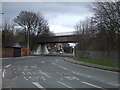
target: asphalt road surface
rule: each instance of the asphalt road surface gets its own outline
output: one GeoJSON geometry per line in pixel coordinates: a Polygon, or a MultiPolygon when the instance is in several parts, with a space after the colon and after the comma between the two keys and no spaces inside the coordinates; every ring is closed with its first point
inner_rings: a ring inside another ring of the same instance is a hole
{"type": "Polygon", "coordinates": [[[64,61],[64,58],[66,57],[56,56],[33,56],[29,57],[24,57],[8,59],[3,59],[2,65],[2,76],[3,82],[2,87],[5,88],[41,88],[44,90],[45,90],[48,88],[68,88],[72,90],[73,88],[73,90],[85,88],[95,88],[105,90],[109,90],[110,88],[114,90],[116,90],[112,88],[117,88],[120,86],[118,83],[118,74],[117,72],[107,71],[102,70],[88,67],[75,64],[64,61]]]}

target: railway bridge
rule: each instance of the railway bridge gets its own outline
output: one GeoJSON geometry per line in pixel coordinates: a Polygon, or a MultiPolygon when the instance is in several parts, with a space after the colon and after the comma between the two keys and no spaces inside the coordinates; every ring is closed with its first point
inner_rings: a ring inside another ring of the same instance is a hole
{"type": "Polygon", "coordinates": [[[35,54],[49,54],[46,44],[51,43],[74,43],[79,42],[78,36],[76,35],[62,35],[58,36],[48,36],[40,37],[38,41],[37,42],[39,45],[38,49],[36,50],[35,54]]]}

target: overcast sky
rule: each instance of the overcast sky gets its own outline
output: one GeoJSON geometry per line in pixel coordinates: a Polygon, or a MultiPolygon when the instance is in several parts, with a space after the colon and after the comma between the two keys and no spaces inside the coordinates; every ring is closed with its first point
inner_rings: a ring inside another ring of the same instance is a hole
{"type": "Polygon", "coordinates": [[[57,3],[53,2],[3,2],[2,5],[2,12],[4,13],[3,18],[3,19],[9,21],[7,20],[12,21],[20,12],[21,11],[25,10],[28,11],[32,11],[36,13],[40,13],[39,12],[43,14],[44,16],[48,21],[50,28],[50,30],[54,32],[55,33],[65,32],[69,32],[74,31],[74,25],[81,20],[85,20],[84,19],[91,16],[92,14],[92,13],[89,8],[89,4],[90,5],[93,3],[91,2],[55,2],[57,3]]]}

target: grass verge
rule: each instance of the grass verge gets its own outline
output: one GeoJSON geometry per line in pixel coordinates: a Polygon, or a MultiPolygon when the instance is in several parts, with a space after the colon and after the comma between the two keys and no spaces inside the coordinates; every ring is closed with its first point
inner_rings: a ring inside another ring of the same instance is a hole
{"type": "Polygon", "coordinates": [[[98,60],[90,59],[76,58],[72,58],[75,60],[88,63],[100,65],[105,66],[113,67],[120,68],[120,62],[107,60],[98,60]]]}

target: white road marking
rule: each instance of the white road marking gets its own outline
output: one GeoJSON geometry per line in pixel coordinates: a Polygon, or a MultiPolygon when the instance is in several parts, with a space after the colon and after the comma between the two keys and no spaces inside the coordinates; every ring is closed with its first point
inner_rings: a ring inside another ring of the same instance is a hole
{"type": "Polygon", "coordinates": [[[26,77],[22,77],[25,79],[26,79],[26,77]]]}
{"type": "Polygon", "coordinates": [[[30,76],[29,78],[31,78],[30,76]]]}
{"type": "Polygon", "coordinates": [[[61,79],[62,80],[63,80],[62,76],[61,79]]]}
{"type": "Polygon", "coordinates": [[[78,73],[80,72],[73,71],[71,72],[77,75],[83,76],[89,78],[94,77],[89,75],[78,73]]]}
{"type": "Polygon", "coordinates": [[[44,72],[43,73],[40,69],[39,72],[49,78],[52,78],[44,72]]]}
{"type": "Polygon", "coordinates": [[[13,81],[18,78],[18,76],[13,79],[11,80],[13,81]]]}
{"type": "MultiPolygon", "coordinates": [[[[103,80],[99,80],[100,82],[105,83],[109,85],[115,86],[119,86],[119,84],[114,82],[111,83],[111,82],[103,80]]],[[[77,75],[80,75],[84,77],[91,78],[93,78],[95,76],[85,75],[87,74],[82,74],[78,72],[74,71],[71,72],[77,75]]],[[[94,78],[94,79],[95,79],[96,78],[94,78]]]]}
{"type": "Polygon", "coordinates": [[[3,72],[3,77],[5,77],[5,73],[6,69],[4,69],[3,72]]]}
{"type": "Polygon", "coordinates": [[[33,66],[36,68],[37,68],[37,65],[33,66]]]}
{"type": "Polygon", "coordinates": [[[69,76],[67,76],[63,77],[69,80],[73,80],[73,78],[69,76]]]}
{"type": "Polygon", "coordinates": [[[49,78],[52,78],[50,76],[44,73],[42,74],[49,78]]]}
{"type": "Polygon", "coordinates": [[[57,74],[62,75],[64,75],[62,73],[58,72],[57,73],[57,74]]]}
{"type": "Polygon", "coordinates": [[[42,79],[45,80],[44,76],[42,76],[42,79]]]}
{"type": "Polygon", "coordinates": [[[25,77],[22,77],[26,80],[29,80],[25,77]]]}
{"type": "Polygon", "coordinates": [[[54,65],[58,65],[57,64],[53,62],[54,65]]]}
{"type": "Polygon", "coordinates": [[[24,71],[27,71],[27,69],[24,69],[24,71]]]}
{"type": "Polygon", "coordinates": [[[76,77],[75,77],[72,78],[78,80],[80,79],[76,77]]]}
{"type": "Polygon", "coordinates": [[[44,87],[37,82],[32,82],[33,84],[39,88],[43,89],[41,90],[46,90],[44,87]]]}
{"type": "Polygon", "coordinates": [[[96,88],[100,88],[105,90],[105,89],[99,86],[91,84],[91,83],[86,82],[82,81],[82,83],[88,85],[96,88]]]}
{"type": "Polygon", "coordinates": [[[4,67],[7,68],[11,66],[11,64],[10,64],[6,66],[4,67]]]}
{"type": "Polygon", "coordinates": [[[24,79],[27,81],[29,79],[24,79]]]}
{"type": "Polygon", "coordinates": [[[28,68],[28,66],[24,66],[27,68],[28,68]]]}
{"type": "Polygon", "coordinates": [[[46,62],[42,61],[40,62],[44,64],[46,62]]]}
{"type": "Polygon", "coordinates": [[[36,74],[34,71],[33,74],[36,74]]]}
{"type": "Polygon", "coordinates": [[[28,74],[32,75],[29,71],[28,74]]]}
{"type": "Polygon", "coordinates": [[[36,77],[34,78],[38,81],[39,80],[38,77],[36,77]]]}
{"type": "Polygon", "coordinates": [[[21,72],[24,74],[25,76],[25,72],[21,72]]]}
{"type": "Polygon", "coordinates": [[[79,78],[72,76],[74,77],[70,76],[64,76],[64,78],[71,80],[79,80],[79,78]]]}
{"type": "Polygon", "coordinates": [[[62,66],[57,66],[65,70],[69,70],[68,69],[62,66]]]}
{"type": "Polygon", "coordinates": [[[67,87],[68,88],[73,88],[59,81],[56,81],[59,83],[67,87]]]}

